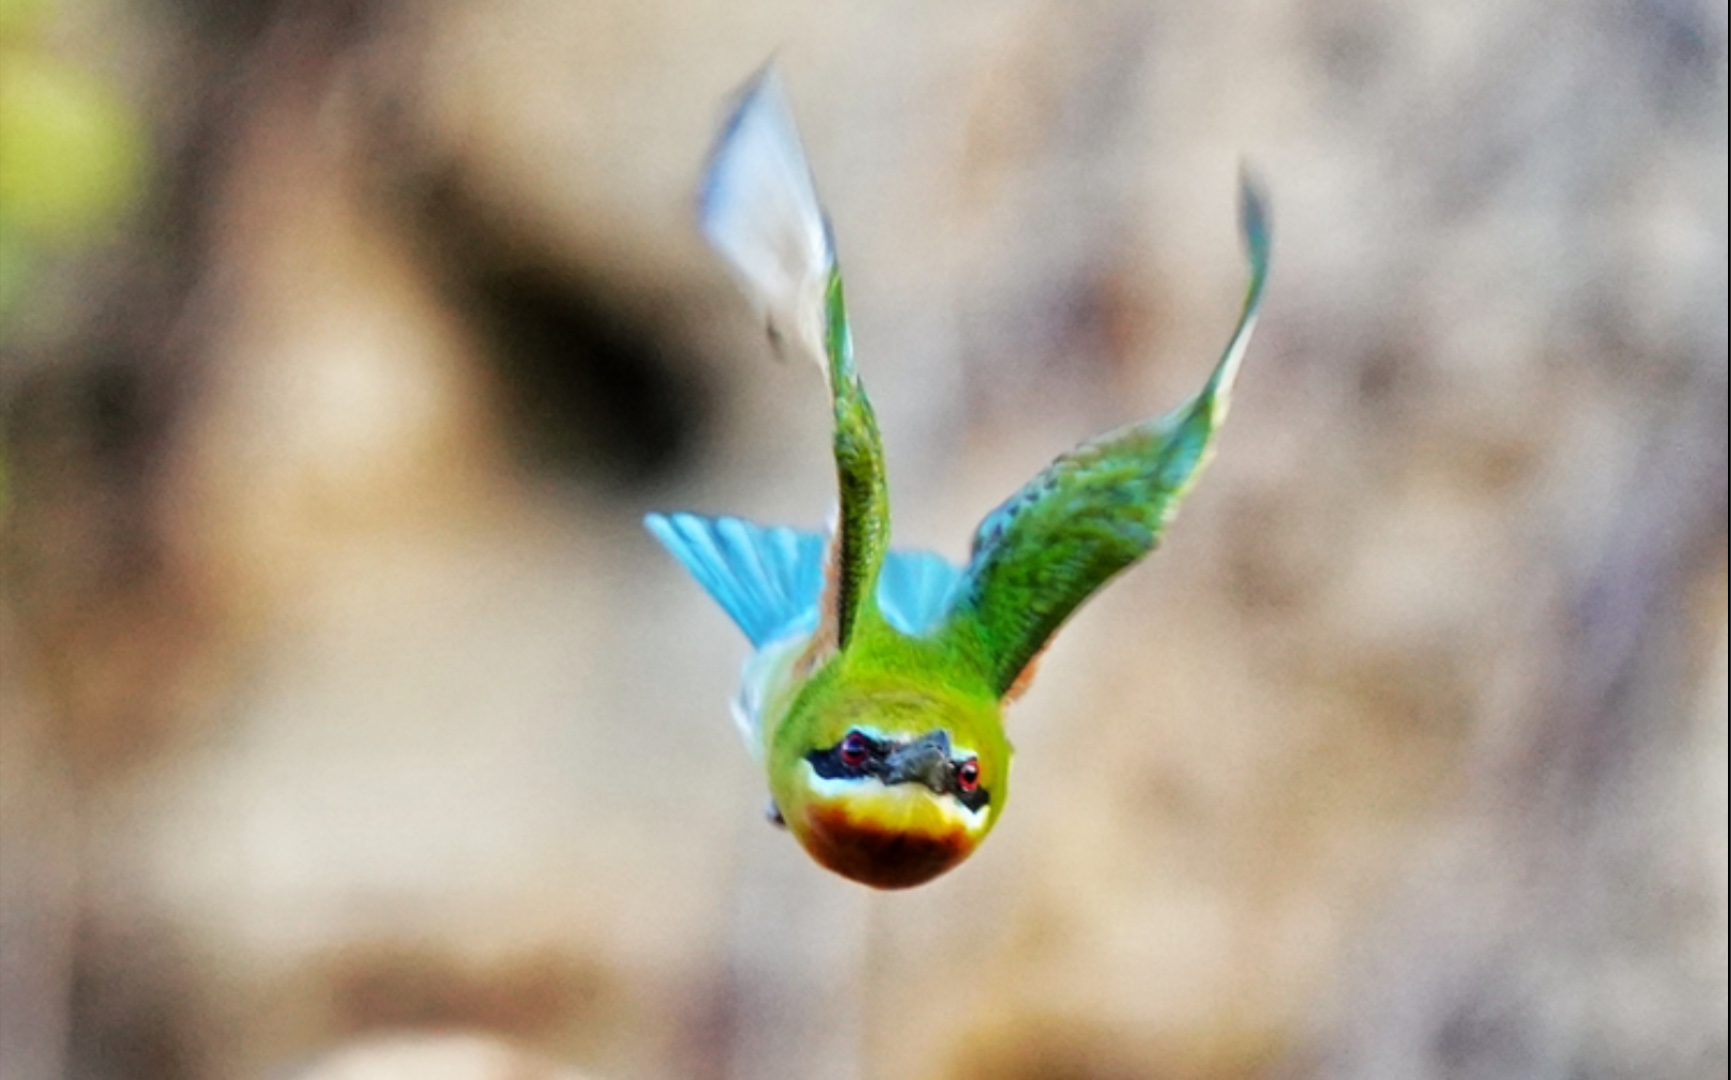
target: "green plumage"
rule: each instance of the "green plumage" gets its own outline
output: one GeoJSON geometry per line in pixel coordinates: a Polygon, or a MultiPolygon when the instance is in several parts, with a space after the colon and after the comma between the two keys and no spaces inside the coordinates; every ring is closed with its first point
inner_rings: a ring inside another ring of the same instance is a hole
{"type": "Polygon", "coordinates": [[[854,366],[851,337],[839,267],[832,267],[825,288],[825,342],[833,410],[833,449],[840,493],[831,608],[837,647],[849,643],[861,606],[869,606],[889,540],[889,502],[883,450],[875,414],[854,366]]]}
{"type": "Polygon", "coordinates": [[[1072,611],[1116,574],[1153,550],[1212,454],[1214,438],[1228,411],[1232,387],[1257,314],[1268,267],[1268,233],[1263,200],[1249,181],[1244,182],[1241,218],[1252,274],[1240,321],[1217,367],[1198,396],[1167,415],[1127,426],[1081,445],[1056,460],[984,520],[975,535],[963,589],[941,634],[982,668],[990,685],[1005,694],[1072,611]]]}
{"type": "Polygon", "coordinates": [[[1125,426],[1062,455],[984,520],[974,537],[969,564],[959,572],[935,556],[889,551],[890,519],[883,450],[875,415],[857,372],[834,245],[778,83],[768,71],[747,87],[711,159],[699,221],[764,315],[774,340],[819,364],[830,391],[839,507],[827,542],[811,534],[689,515],[651,515],[647,524],[729,612],[757,647],[744,674],[735,713],[754,753],[764,762],[777,815],[818,862],[857,881],[888,889],[920,884],[962,861],[996,825],[1007,797],[1010,751],[1001,711],[1024,683],[1033,662],[1063,622],[1108,580],[1154,549],[1209,458],[1258,312],[1268,265],[1268,231],[1263,201],[1248,180],[1242,187],[1242,225],[1252,274],[1242,313],[1225,352],[1198,395],[1166,416],[1125,426]]]}

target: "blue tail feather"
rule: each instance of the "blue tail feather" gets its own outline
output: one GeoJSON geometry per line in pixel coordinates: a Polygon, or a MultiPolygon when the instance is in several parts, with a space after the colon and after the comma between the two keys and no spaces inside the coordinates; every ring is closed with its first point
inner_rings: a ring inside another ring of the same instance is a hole
{"type": "MultiPolygon", "coordinates": [[[[805,622],[814,625],[822,588],[826,540],[821,534],[782,527],[766,528],[732,517],[713,518],[679,513],[647,515],[645,525],[724,609],[756,648],[774,642],[805,622]]],[[[934,626],[945,610],[961,571],[939,556],[925,552],[891,551],[879,579],[878,600],[886,619],[903,633],[920,634],[934,626]]]]}
{"type": "Polygon", "coordinates": [[[671,515],[650,514],[644,521],[647,527],[717,601],[756,647],[777,639],[814,611],[822,585],[824,540],[820,535],[786,528],[762,528],[735,518],[706,518],[678,512],[671,515]]]}
{"type": "Polygon", "coordinates": [[[939,555],[922,551],[891,551],[881,571],[877,590],[880,609],[891,624],[904,633],[918,635],[933,627],[946,612],[955,586],[961,575],[961,571],[939,555]]]}

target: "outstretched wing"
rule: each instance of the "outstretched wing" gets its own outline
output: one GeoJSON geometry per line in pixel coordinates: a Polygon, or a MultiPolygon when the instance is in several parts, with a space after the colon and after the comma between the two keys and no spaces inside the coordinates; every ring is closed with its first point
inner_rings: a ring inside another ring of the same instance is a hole
{"type": "Polygon", "coordinates": [[[834,420],[833,448],[839,483],[839,515],[830,544],[821,623],[826,646],[839,648],[847,644],[862,606],[870,601],[888,542],[888,505],[881,440],[873,411],[857,373],[833,241],[779,79],[768,67],[745,87],[712,153],[700,196],[699,221],[706,238],[727,262],[767,321],[772,338],[819,363],[831,391],[834,420]]]}
{"type": "Polygon", "coordinates": [[[825,295],[835,262],[832,240],[779,78],[772,67],[765,67],[740,92],[708,159],[698,195],[698,224],[706,240],[721,255],[778,342],[827,370],[825,295]]]}
{"type": "Polygon", "coordinates": [[[1065,618],[1113,576],[1153,550],[1211,454],[1215,435],[1227,412],[1234,383],[1257,316],[1267,272],[1269,241],[1265,202],[1247,177],[1242,185],[1241,224],[1252,274],[1240,320],[1221,360],[1200,393],[1168,415],[1118,429],[1065,453],[983,520],[974,537],[971,558],[942,631],[961,652],[974,658],[998,694],[1007,695],[1065,618]]]}

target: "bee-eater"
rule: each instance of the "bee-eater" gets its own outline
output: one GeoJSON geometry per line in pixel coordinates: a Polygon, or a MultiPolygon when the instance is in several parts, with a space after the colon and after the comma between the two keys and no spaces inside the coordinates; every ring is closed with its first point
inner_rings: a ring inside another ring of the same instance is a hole
{"type": "Polygon", "coordinates": [[[648,515],[646,525],[727,612],[753,645],[732,710],[748,747],[767,770],[771,820],[786,827],[818,863],[856,881],[884,889],[917,886],[952,868],[971,853],[997,823],[1007,800],[1011,751],[1002,711],[1025,687],[1036,659],[1060,625],[1092,593],[1155,547],[1211,453],[1256,318],[1267,270],[1269,237],[1263,201],[1248,180],[1242,184],[1241,225],[1251,271],[1241,318],[1220,360],[1198,395],[1168,415],[1119,428],[1063,454],[983,520],[974,535],[969,562],[962,569],[929,552],[890,550],[888,493],[878,425],[856,368],[833,238],[776,74],[768,68],[744,88],[710,156],[699,197],[699,227],[765,317],[772,341],[819,364],[830,388],[839,505],[826,534],[681,513],[648,515]]]}

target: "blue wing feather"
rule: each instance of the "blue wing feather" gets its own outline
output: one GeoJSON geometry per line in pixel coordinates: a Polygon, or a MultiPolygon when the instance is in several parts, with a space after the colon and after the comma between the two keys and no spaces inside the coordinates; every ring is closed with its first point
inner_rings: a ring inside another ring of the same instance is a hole
{"type": "MultiPolygon", "coordinates": [[[[825,539],[821,534],[782,527],[767,528],[731,517],[713,518],[679,513],[647,515],[645,525],[723,608],[757,648],[776,641],[801,625],[814,626],[824,575],[825,539]]],[[[880,608],[891,625],[906,634],[921,634],[935,626],[945,612],[961,571],[938,555],[919,551],[891,551],[879,579],[878,596],[880,608]]]]}

